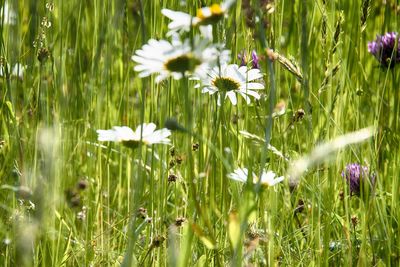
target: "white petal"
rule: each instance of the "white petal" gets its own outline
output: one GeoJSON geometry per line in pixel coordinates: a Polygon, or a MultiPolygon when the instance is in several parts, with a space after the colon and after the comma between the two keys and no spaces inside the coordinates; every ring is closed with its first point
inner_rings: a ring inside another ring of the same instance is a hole
{"type": "Polygon", "coordinates": [[[98,137],[98,141],[116,141],[116,136],[115,131],[111,130],[97,130],[98,137]]]}
{"type": "Polygon", "coordinates": [[[211,41],[213,40],[212,29],[212,25],[208,25],[206,26],[200,26],[199,28],[202,36],[207,39],[211,41]]]}
{"type": "Polygon", "coordinates": [[[283,181],[284,180],[284,176],[281,176],[275,179],[271,182],[270,186],[273,186],[283,181]]]}
{"type": "Polygon", "coordinates": [[[259,83],[247,83],[244,87],[244,89],[249,89],[258,90],[263,89],[265,88],[263,84],[259,83]]]}
{"type": "Polygon", "coordinates": [[[247,104],[250,104],[251,100],[247,95],[247,94],[241,91],[239,91],[239,94],[242,95],[242,96],[246,101],[247,104]]]}
{"type": "Polygon", "coordinates": [[[228,98],[229,96],[230,102],[231,100],[232,105],[236,105],[237,103],[237,98],[235,93],[233,92],[227,92],[226,94],[228,98]]]}
{"type": "Polygon", "coordinates": [[[247,180],[248,174],[248,170],[245,168],[239,168],[235,170],[233,171],[235,172],[228,174],[228,178],[241,182],[244,182],[244,184],[247,180]]]}
{"type": "Polygon", "coordinates": [[[224,13],[234,4],[235,4],[236,0],[227,0],[222,3],[221,4],[221,8],[224,13]]]}
{"type": "Polygon", "coordinates": [[[146,143],[151,144],[161,143],[162,144],[168,144],[170,143],[170,139],[166,138],[171,135],[171,131],[168,129],[164,128],[154,132],[152,135],[148,136],[146,136],[146,143]]]}
{"type": "Polygon", "coordinates": [[[261,177],[261,183],[269,186],[273,186],[280,182],[284,180],[284,177],[282,176],[275,179],[276,174],[272,171],[268,171],[266,174],[264,171],[261,177]]]}
{"type": "Polygon", "coordinates": [[[143,123],[143,124],[138,126],[135,131],[134,134],[137,139],[141,139],[140,138],[142,134],[142,139],[144,139],[146,135],[147,136],[151,135],[154,131],[156,127],[157,126],[153,123],[143,123]]]}
{"type": "Polygon", "coordinates": [[[98,136],[98,140],[101,141],[111,141],[118,142],[122,141],[135,140],[134,137],[134,133],[132,129],[126,126],[121,126],[123,127],[118,126],[114,126],[113,129],[109,130],[97,130],[98,136]]]}
{"type": "Polygon", "coordinates": [[[260,96],[257,92],[249,90],[243,90],[242,92],[247,95],[250,95],[257,99],[260,99],[260,96]]]}

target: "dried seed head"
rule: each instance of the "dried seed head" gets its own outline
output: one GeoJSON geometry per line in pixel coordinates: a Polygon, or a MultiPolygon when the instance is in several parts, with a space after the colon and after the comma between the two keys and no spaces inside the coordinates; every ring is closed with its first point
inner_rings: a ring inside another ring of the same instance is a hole
{"type": "Polygon", "coordinates": [[[199,148],[199,144],[197,143],[193,143],[192,145],[192,149],[193,151],[197,151],[199,148]]]}
{"type": "Polygon", "coordinates": [[[81,198],[78,192],[74,189],[69,188],[69,189],[66,190],[65,193],[66,200],[69,206],[73,208],[82,206],[81,205],[81,198]]]}
{"type": "Polygon", "coordinates": [[[174,174],[170,174],[168,177],[168,182],[176,182],[176,181],[178,177],[174,174]]]}
{"type": "Polygon", "coordinates": [[[170,156],[173,157],[175,156],[176,152],[175,147],[171,147],[169,150],[170,156]]]}
{"type": "Polygon", "coordinates": [[[70,206],[73,207],[77,207],[81,206],[82,202],[81,204],[81,199],[80,195],[77,195],[73,197],[70,200],[70,206]]]}
{"type": "Polygon", "coordinates": [[[165,237],[161,236],[156,236],[152,241],[152,245],[150,246],[154,247],[158,247],[162,245],[161,244],[165,241],[165,237]]]}
{"type": "Polygon", "coordinates": [[[180,165],[182,162],[183,161],[183,157],[180,155],[178,155],[175,157],[176,163],[180,165]]]}
{"type": "Polygon", "coordinates": [[[271,61],[276,61],[274,60],[278,59],[278,54],[271,49],[267,48],[266,51],[267,56],[268,56],[271,61]]]}
{"type": "Polygon", "coordinates": [[[303,109],[299,109],[295,112],[293,120],[294,122],[298,122],[304,118],[305,112],[303,109]]]}
{"type": "Polygon", "coordinates": [[[339,193],[339,198],[342,202],[344,199],[344,192],[342,189],[339,193]]]}
{"type": "Polygon", "coordinates": [[[147,217],[147,209],[146,209],[142,207],[140,207],[137,212],[138,216],[143,219],[146,219],[147,217]]]}
{"type": "Polygon", "coordinates": [[[171,159],[169,163],[169,167],[172,168],[176,165],[176,161],[173,159],[171,159]]]}
{"type": "Polygon", "coordinates": [[[42,63],[43,63],[50,57],[50,53],[48,49],[44,47],[40,47],[42,48],[39,48],[37,56],[38,60],[42,63]]]}
{"type": "Polygon", "coordinates": [[[79,180],[76,186],[79,190],[85,190],[88,186],[89,184],[87,180],[82,179],[80,180],[79,180]]]}
{"type": "Polygon", "coordinates": [[[297,207],[295,209],[295,213],[300,213],[304,210],[304,206],[305,204],[303,200],[301,199],[299,199],[298,202],[297,207]]]}
{"type": "Polygon", "coordinates": [[[351,221],[353,225],[353,227],[357,227],[356,226],[358,223],[358,219],[356,215],[354,215],[351,217],[351,221]]]}
{"type": "Polygon", "coordinates": [[[180,217],[176,218],[175,222],[175,226],[179,227],[183,226],[182,225],[186,220],[187,219],[183,217],[180,217]]]}

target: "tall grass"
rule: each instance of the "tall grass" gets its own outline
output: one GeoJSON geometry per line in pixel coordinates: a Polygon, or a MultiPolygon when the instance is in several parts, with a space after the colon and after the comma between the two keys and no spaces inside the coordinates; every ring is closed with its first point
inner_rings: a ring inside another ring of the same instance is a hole
{"type": "Polygon", "coordinates": [[[136,0],[98,1],[58,0],[51,2],[30,0],[0,1],[1,6],[6,2],[18,13],[16,25],[0,24],[0,55],[4,71],[0,81],[1,110],[0,151],[0,261],[2,266],[191,266],[283,266],[324,265],[399,266],[399,221],[400,216],[399,193],[399,68],[383,69],[367,50],[367,43],[378,34],[397,30],[399,6],[395,1],[249,1],[258,18],[250,28],[246,23],[250,14],[239,0],[214,30],[214,40],[225,43],[232,53],[232,61],[239,64],[236,54],[255,49],[261,57],[266,88],[260,100],[248,106],[242,98],[236,107],[226,101],[219,107],[215,98],[194,88],[195,82],[189,79],[169,80],[157,84],[152,76],[142,79],[133,71],[134,63],[129,57],[151,38],[164,39],[169,20],[161,15],[162,7],[192,13],[213,1],[158,1],[136,0]],[[122,124],[134,127],[144,122],[155,122],[159,128],[167,122],[177,123],[186,130],[172,132],[172,146],[140,146],[136,151],[115,143],[99,143],[95,131],[122,124]],[[351,144],[310,167],[296,181],[287,175],[294,161],[312,153],[313,149],[340,136],[370,126],[376,129],[373,138],[361,144],[351,144]],[[374,192],[368,195],[350,196],[350,190],[341,174],[347,164],[355,162],[366,165],[377,174],[374,192]],[[258,173],[266,168],[287,177],[282,184],[266,189],[229,180],[227,174],[239,166],[258,173]],[[12,76],[12,68],[16,62],[27,66],[22,78],[12,76]],[[286,103],[286,114],[272,118],[275,105],[282,100],[286,103]],[[281,60],[269,60],[266,49],[272,49],[281,60]],[[268,143],[284,154],[283,158],[270,150],[268,143]],[[168,181],[169,175],[176,175],[176,181],[168,181]]]}

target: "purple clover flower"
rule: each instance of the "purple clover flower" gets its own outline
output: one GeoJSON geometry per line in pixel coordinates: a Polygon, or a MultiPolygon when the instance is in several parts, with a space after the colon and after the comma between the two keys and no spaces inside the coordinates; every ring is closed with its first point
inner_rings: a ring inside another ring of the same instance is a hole
{"type": "Polygon", "coordinates": [[[252,65],[254,70],[254,68],[256,69],[260,69],[259,58],[257,55],[257,54],[255,50],[253,50],[251,55],[252,57],[252,65]]]}
{"type": "Polygon", "coordinates": [[[373,185],[375,182],[375,176],[376,176],[373,172],[371,175],[367,166],[363,166],[357,163],[351,163],[353,164],[348,164],[345,169],[344,171],[343,169],[341,176],[346,179],[347,183],[349,184],[350,190],[350,194],[353,195],[360,195],[361,185],[365,180],[365,179],[369,179],[369,182],[373,185]]]}
{"type": "MultiPolygon", "coordinates": [[[[260,59],[257,54],[255,50],[253,50],[251,54],[252,64],[252,68],[255,69],[260,69],[260,62],[259,64],[260,59]]],[[[246,66],[248,62],[248,58],[246,53],[247,52],[243,50],[237,55],[239,61],[240,59],[240,66],[246,66]]]]}
{"type": "Polygon", "coordinates": [[[247,60],[246,53],[243,49],[238,55],[237,57],[239,61],[240,59],[241,64],[240,62],[240,66],[246,66],[247,64],[247,60]]]}
{"type": "Polygon", "coordinates": [[[382,35],[377,35],[376,40],[368,43],[368,50],[371,54],[375,56],[375,57],[383,67],[388,68],[394,68],[395,64],[400,62],[400,48],[398,44],[400,39],[397,32],[389,32],[382,35]],[[397,38],[397,43],[396,41],[397,38]]]}

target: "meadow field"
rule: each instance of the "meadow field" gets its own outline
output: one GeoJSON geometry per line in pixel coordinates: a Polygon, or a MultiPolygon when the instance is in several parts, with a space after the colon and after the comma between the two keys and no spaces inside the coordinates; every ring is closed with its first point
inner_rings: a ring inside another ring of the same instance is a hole
{"type": "Polygon", "coordinates": [[[395,0],[162,0],[45,0],[0,0],[0,266],[359,266],[400,266],[400,200],[399,196],[400,160],[400,73],[399,22],[400,4],[395,0]]]}

